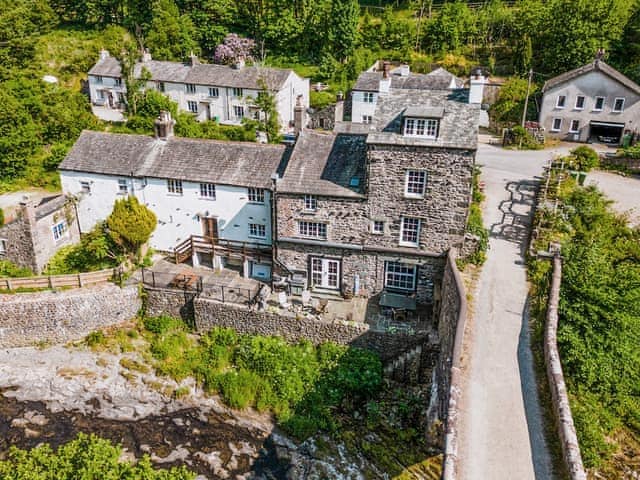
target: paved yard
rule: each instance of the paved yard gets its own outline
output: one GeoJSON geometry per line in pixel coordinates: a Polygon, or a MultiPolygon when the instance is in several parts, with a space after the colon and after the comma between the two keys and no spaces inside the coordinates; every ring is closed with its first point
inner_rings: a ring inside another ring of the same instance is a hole
{"type": "Polygon", "coordinates": [[[566,153],[569,147],[563,146],[551,150],[527,152],[506,151],[496,147],[480,144],[476,163],[482,165],[482,178],[487,196],[483,214],[486,226],[490,228],[490,248],[487,261],[483,268],[474,301],[475,310],[465,348],[464,372],[465,384],[463,395],[460,441],[460,480],[544,480],[553,478],[550,457],[543,434],[543,420],[538,398],[531,351],[527,307],[528,286],[526,281],[525,254],[530,227],[535,185],[545,163],[553,155],[566,153]]]}
{"type": "Polygon", "coordinates": [[[635,226],[640,226],[640,176],[633,176],[625,177],[616,173],[600,171],[594,171],[587,174],[586,185],[595,185],[604,192],[607,197],[614,201],[613,207],[621,213],[629,213],[630,223],[635,226]]]}

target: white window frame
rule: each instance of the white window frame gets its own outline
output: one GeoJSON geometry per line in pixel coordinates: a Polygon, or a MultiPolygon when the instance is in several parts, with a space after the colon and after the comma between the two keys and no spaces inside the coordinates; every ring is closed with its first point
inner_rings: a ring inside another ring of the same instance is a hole
{"type": "Polygon", "coordinates": [[[266,238],[266,225],[264,224],[250,223],[249,226],[249,237],[259,238],[263,239],[266,238]]]}
{"type": "Polygon", "coordinates": [[[97,75],[96,77],[95,75],[96,83],[102,85],[103,83],[103,76],[97,75]]]}
{"type": "Polygon", "coordinates": [[[371,225],[371,233],[373,234],[380,235],[384,234],[385,226],[385,222],[382,220],[372,220],[371,225]]]}
{"type": "Polygon", "coordinates": [[[556,117],[555,116],[552,120],[551,130],[549,131],[554,132],[560,132],[562,127],[562,118],[556,117]],[[559,121],[559,125],[556,129],[556,126],[555,128],[556,120],[559,121]]]}
{"type": "Polygon", "coordinates": [[[416,287],[417,265],[400,262],[385,261],[384,285],[385,289],[392,290],[397,290],[407,292],[415,291],[416,287]]]}
{"type": "Polygon", "coordinates": [[[621,113],[624,111],[625,101],[626,101],[625,97],[617,97],[614,99],[612,111],[614,113],[621,113]],[[617,105],[618,101],[622,102],[620,109],[616,109],[616,103],[617,105]]]}
{"type": "Polygon", "coordinates": [[[232,93],[233,97],[238,98],[242,97],[243,95],[243,90],[242,88],[234,87],[232,89],[232,93]]]}
{"type": "Polygon", "coordinates": [[[61,220],[61,221],[57,223],[52,226],[52,231],[53,237],[55,242],[59,242],[68,236],[68,227],[65,220],[61,220]]]}
{"type": "Polygon", "coordinates": [[[580,125],[580,120],[573,119],[572,121],[571,119],[569,133],[579,133],[580,125]],[[574,129],[574,123],[576,123],[577,121],[577,128],[574,129]]]}
{"type": "Polygon", "coordinates": [[[416,137],[432,139],[436,139],[438,134],[439,120],[431,118],[420,118],[406,117],[404,124],[404,136],[416,137]]]}
{"type": "Polygon", "coordinates": [[[219,96],[219,91],[218,87],[208,87],[209,97],[214,98],[218,98],[219,96]]]}
{"type": "Polygon", "coordinates": [[[81,181],[79,182],[80,186],[80,192],[86,194],[91,193],[91,182],[89,181],[81,181]]]}
{"type": "Polygon", "coordinates": [[[118,77],[114,78],[115,86],[120,87],[122,86],[122,78],[118,77]]]}
{"type": "Polygon", "coordinates": [[[4,238],[0,238],[0,256],[4,256],[7,255],[8,241],[8,240],[4,238]]]}
{"type": "Polygon", "coordinates": [[[363,95],[363,101],[366,103],[374,103],[375,101],[375,93],[373,92],[364,92],[363,95]]]}
{"type": "Polygon", "coordinates": [[[418,247],[420,241],[421,219],[414,217],[407,217],[403,216],[401,219],[399,244],[402,246],[418,247]],[[415,240],[407,238],[412,238],[415,237],[415,240]]]}
{"type": "Polygon", "coordinates": [[[406,197],[423,198],[426,190],[427,176],[427,172],[423,170],[407,170],[405,174],[405,186],[404,193],[406,197]]]}
{"type": "Polygon", "coordinates": [[[583,110],[585,106],[586,98],[584,95],[579,95],[576,97],[576,101],[574,107],[575,110],[583,110]],[[582,106],[579,106],[578,103],[579,99],[582,99],[582,106]]]}
{"type": "Polygon", "coordinates": [[[362,123],[365,124],[372,124],[373,120],[373,117],[370,115],[362,115],[362,123]]]}
{"type": "Polygon", "coordinates": [[[298,223],[298,235],[305,238],[310,238],[323,240],[327,240],[327,224],[322,222],[315,222],[300,220],[298,223]]]}
{"type": "Polygon", "coordinates": [[[341,263],[339,259],[318,257],[312,256],[310,259],[310,278],[312,287],[316,287],[337,290],[340,288],[341,280],[341,263]]]}
{"type": "Polygon", "coordinates": [[[237,118],[244,118],[245,116],[245,107],[241,105],[234,105],[233,107],[234,117],[237,118]]]}
{"type": "Polygon", "coordinates": [[[194,113],[198,113],[198,103],[199,102],[190,100],[188,101],[187,102],[187,108],[189,112],[194,113]]]}
{"type": "Polygon", "coordinates": [[[118,194],[123,195],[127,195],[129,192],[129,184],[127,179],[118,179],[118,194]]]}
{"type": "Polygon", "coordinates": [[[317,209],[317,197],[314,195],[306,194],[304,197],[304,210],[307,211],[316,211],[317,209]]]}
{"type": "Polygon", "coordinates": [[[260,188],[248,187],[248,201],[251,203],[264,204],[266,196],[265,193],[265,189],[260,188]]]}
{"type": "Polygon", "coordinates": [[[595,111],[599,112],[603,110],[605,105],[606,98],[602,96],[596,96],[595,99],[593,111],[595,111]],[[600,100],[602,101],[602,105],[599,109],[598,106],[598,100],[600,100]]]}
{"type": "Polygon", "coordinates": [[[556,100],[556,108],[559,109],[564,109],[566,106],[567,99],[567,95],[558,95],[557,99],[556,100]],[[561,102],[561,98],[562,100],[562,105],[561,102]]]}
{"type": "Polygon", "coordinates": [[[185,85],[186,93],[191,94],[195,94],[196,92],[196,85],[191,83],[186,83],[185,85]]]}
{"type": "Polygon", "coordinates": [[[215,184],[209,183],[200,183],[200,198],[212,200],[216,200],[216,191],[215,184]]]}
{"type": "Polygon", "coordinates": [[[162,92],[163,94],[165,91],[165,82],[157,81],[159,82],[156,82],[157,87],[158,91],[162,92]]]}
{"type": "Polygon", "coordinates": [[[178,179],[167,179],[167,190],[169,194],[174,195],[183,195],[183,189],[182,180],[178,179]]]}

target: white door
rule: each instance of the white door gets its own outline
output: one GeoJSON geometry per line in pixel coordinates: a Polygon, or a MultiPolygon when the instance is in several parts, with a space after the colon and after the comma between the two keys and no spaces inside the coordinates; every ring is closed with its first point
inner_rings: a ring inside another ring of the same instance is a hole
{"type": "Polygon", "coordinates": [[[340,267],[340,262],[337,260],[317,258],[312,258],[311,263],[311,277],[312,285],[316,287],[331,289],[339,289],[340,267]]]}

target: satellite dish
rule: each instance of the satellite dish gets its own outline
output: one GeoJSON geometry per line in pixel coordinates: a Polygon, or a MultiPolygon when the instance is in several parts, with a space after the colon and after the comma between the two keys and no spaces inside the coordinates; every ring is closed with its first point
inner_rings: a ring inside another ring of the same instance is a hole
{"type": "Polygon", "coordinates": [[[51,84],[56,84],[58,83],[58,79],[54,76],[50,75],[46,75],[41,79],[45,82],[51,84]]]}

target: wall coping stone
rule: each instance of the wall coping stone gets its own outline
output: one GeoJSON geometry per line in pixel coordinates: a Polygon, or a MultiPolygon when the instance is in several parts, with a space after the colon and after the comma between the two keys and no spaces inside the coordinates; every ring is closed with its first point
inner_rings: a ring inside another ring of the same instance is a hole
{"type": "Polygon", "coordinates": [[[558,432],[562,448],[564,462],[571,480],[588,480],[583,464],[575,426],[573,420],[557,344],[558,312],[562,271],[562,263],[559,251],[557,251],[553,259],[553,272],[546,315],[546,321],[544,340],[544,356],[548,381],[551,392],[552,406],[557,422],[558,432]]]}

